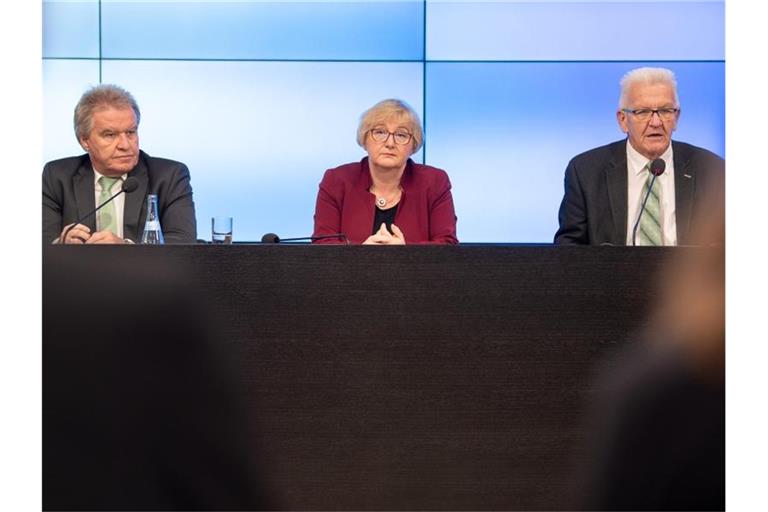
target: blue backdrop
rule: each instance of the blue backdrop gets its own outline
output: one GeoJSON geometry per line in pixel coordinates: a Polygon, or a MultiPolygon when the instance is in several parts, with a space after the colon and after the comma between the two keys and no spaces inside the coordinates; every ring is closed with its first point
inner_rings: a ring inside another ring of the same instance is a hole
{"type": "Polygon", "coordinates": [[[447,170],[452,180],[461,242],[550,242],[555,231],[565,165],[573,155],[623,137],[615,120],[620,78],[627,70],[648,64],[672,68],[677,73],[683,114],[675,137],[725,155],[725,123],[724,6],[722,1],[281,1],[48,1],[43,2],[44,160],[82,153],[72,129],[72,109],[86,87],[102,82],[119,84],[132,92],[142,108],[141,147],[150,154],[180,160],[189,165],[195,194],[200,238],[210,239],[210,216],[234,215],[236,241],[258,240],[267,231],[286,237],[311,234],[315,195],[324,170],[365,156],[354,140],[360,113],[382,98],[395,97],[408,101],[422,116],[425,126],[425,148],[414,158],[447,170]]]}

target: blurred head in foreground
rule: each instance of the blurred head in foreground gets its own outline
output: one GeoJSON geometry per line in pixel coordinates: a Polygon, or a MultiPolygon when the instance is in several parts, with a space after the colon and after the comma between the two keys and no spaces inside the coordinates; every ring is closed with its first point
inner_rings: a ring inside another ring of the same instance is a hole
{"type": "Polygon", "coordinates": [[[724,204],[715,201],[695,229],[696,237],[704,247],[679,249],[663,273],[660,299],[638,346],[615,364],[599,392],[599,404],[591,420],[593,429],[590,433],[595,445],[585,508],[600,510],[723,510],[725,506],[725,383],[724,379],[725,325],[725,225],[724,204]]]}
{"type": "Polygon", "coordinates": [[[114,510],[169,510],[251,509],[263,507],[248,441],[246,408],[240,400],[238,375],[226,352],[226,344],[216,338],[208,309],[188,283],[195,281],[178,265],[166,267],[137,254],[133,267],[116,269],[108,254],[119,247],[98,247],[106,253],[83,264],[81,249],[52,251],[44,269],[43,326],[43,509],[114,510]]]}

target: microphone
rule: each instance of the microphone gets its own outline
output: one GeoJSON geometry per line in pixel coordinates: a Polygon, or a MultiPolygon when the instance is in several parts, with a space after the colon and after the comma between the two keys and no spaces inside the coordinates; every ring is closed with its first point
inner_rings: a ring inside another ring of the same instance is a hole
{"type": "Polygon", "coordinates": [[[335,238],[343,239],[348,246],[349,241],[345,234],[341,233],[337,233],[328,235],[324,235],[304,237],[290,238],[282,239],[277,235],[273,233],[268,233],[262,236],[261,243],[268,244],[276,244],[284,242],[307,241],[311,241],[335,238]]]}
{"type": "Polygon", "coordinates": [[[60,243],[64,244],[68,233],[78,224],[93,215],[99,210],[118,196],[123,193],[130,193],[134,191],[138,188],[139,184],[137,179],[133,177],[128,177],[123,182],[121,186],[121,190],[106,200],[92,211],[75,221],[64,233],[60,239],[60,243]]]}
{"type": "Polygon", "coordinates": [[[640,211],[636,222],[634,225],[632,233],[632,245],[636,247],[636,233],[643,213],[644,213],[646,204],[654,184],[657,177],[664,173],[666,165],[664,159],[658,158],[651,162],[649,169],[650,172],[653,176],[650,185],[642,203],[640,211]]]}
{"type": "MultiPolygon", "coordinates": [[[[137,179],[133,177],[128,177],[123,183],[121,192],[130,193],[134,191],[138,188],[139,184],[137,179]]],[[[115,196],[119,194],[119,191],[115,196]]]]}

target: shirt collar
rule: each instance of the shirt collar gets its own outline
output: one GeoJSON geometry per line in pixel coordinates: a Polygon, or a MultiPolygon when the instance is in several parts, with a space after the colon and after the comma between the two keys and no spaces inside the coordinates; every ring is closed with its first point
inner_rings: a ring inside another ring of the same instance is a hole
{"type": "MultiPolygon", "coordinates": [[[[629,140],[627,140],[627,159],[630,171],[636,175],[640,175],[644,171],[646,166],[649,162],[647,158],[641,154],[630,144],[629,140]]],[[[671,168],[673,161],[672,143],[671,145],[671,141],[668,147],[660,157],[665,162],[667,170],[671,168]]]]}
{"type": "MultiPolygon", "coordinates": [[[[100,181],[99,183],[100,178],[105,175],[103,175],[92,166],[93,171],[94,175],[94,183],[96,186],[100,186],[100,181]]],[[[117,178],[123,181],[127,178],[127,173],[121,175],[117,178]]]]}

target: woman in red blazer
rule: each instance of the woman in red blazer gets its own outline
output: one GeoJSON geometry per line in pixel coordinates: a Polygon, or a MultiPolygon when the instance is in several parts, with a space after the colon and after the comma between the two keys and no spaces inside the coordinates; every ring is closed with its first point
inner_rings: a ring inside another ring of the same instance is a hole
{"type": "MultiPolygon", "coordinates": [[[[363,114],[358,128],[357,141],[369,154],[359,162],[347,164],[326,171],[319,187],[314,218],[314,237],[343,233],[350,243],[389,245],[403,245],[407,243],[457,244],[456,231],[456,220],[449,179],[445,171],[429,166],[414,163],[410,156],[419,150],[423,141],[423,133],[418,116],[409,105],[400,100],[388,99],[378,103],[363,114]]],[[[315,243],[344,243],[343,237],[316,240],[315,243]]]]}

